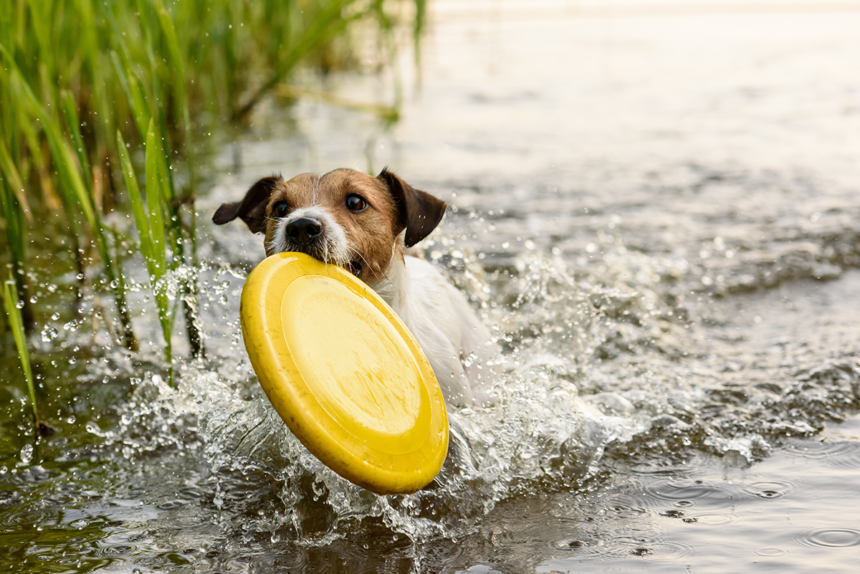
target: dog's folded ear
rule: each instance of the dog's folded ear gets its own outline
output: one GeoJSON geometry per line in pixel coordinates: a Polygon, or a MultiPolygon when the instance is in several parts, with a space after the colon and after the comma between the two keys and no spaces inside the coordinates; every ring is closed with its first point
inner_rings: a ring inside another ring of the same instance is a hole
{"type": "Polygon", "coordinates": [[[447,203],[425,192],[415,189],[385,167],[376,178],[386,185],[395,201],[398,213],[400,227],[398,232],[405,229],[405,247],[411,247],[427,237],[438,225],[441,221],[447,208],[447,203]]]}
{"type": "Polygon", "coordinates": [[[226,203],[221,205],[215,213],[212,219],[215,224],[222,225],[239,217],[244,221],[252,232],[257,233],[265,232],[265,212],[267,203],[278,183],[283,179],[279,176],[269,176],[259,180],[249,189],[241,202],[226,203]]]}

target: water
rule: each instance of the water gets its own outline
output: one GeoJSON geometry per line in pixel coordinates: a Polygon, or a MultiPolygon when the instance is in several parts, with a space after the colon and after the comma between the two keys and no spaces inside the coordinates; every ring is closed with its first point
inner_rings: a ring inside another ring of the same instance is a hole
{"type": "MultiPolygon", "coordinates": [[[[238,298],[246,271],[263,256],[261,243],[238,224],[204,231],[201,278],[208,359],[177,361],[178,391],[165,385],[155,307],[135,285],[147,281],[140,259],[128,265],[141,356],[105,349],[109,335],[93,329],[91,314],[110,303],[88,296],[76,317],[67,311],[73,273],[54,281],[38,277],[40,316],[59,314],[38,327],[36,369],[47,397],[46,418],[61,431],[30,450],[23,386],[2,386],[0,463],[0,565],[11,571],[341,572],[852,571],[860,554],[856,483],[860,475],[859,363],[860,213],[856,192],[860,97],[857,82],[859,13],[800,4],[783,11],[769,2],[741,12],[720,3],[434,3],[419,90],[413,90],[412,54],[401,53],[406,102],[402,121],[385,133],[371,115],[304,102],[289,110],[263,109],[234,141],[216,144],[211,191],[198,204],[204,214],[241,195],[252,181],[273,171],[294,173],[388,164],[408,181],[445,199],[454,207],[424,250],[466,292],[506,352],[498,407],[455,412],[450,458],[434,486],[411,497],[378,497],[353,487],[323,467],[283,428],[252,376],[238,330],[238,298]]],[[[372,76],[345,74],[326,79],[326,87],[348,98],[375,101],[391,93],[372,76]]],[[[14,356],[3,348],[3,371],[13,373],[14,356]]],[[[175,354],[187,357],[179,332],[175,354]]]]}

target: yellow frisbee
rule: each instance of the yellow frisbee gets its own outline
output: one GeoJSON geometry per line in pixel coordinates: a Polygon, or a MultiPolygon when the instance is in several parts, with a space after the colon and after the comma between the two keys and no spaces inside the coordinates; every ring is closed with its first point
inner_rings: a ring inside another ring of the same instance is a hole
{"type": "Polygon", "coordinates": [[[429,363],[414,338],[396,314],[369,287],[342,268],[324,263],[302,253],[281,253],[267,258],[250,273],[243,290],[241,302],[242,332],[251,363],[268,398],[287,426],[314,455],[345,479],[379,494],[412,493],[429,484],[437,475],[446,457],[448,444],[448,420],[443,396],[429,363]]]}

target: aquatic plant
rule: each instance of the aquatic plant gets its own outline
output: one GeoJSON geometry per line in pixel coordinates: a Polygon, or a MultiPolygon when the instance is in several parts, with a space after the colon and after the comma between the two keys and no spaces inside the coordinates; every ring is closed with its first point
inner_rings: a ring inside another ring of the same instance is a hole
{"type": "Polygon", "coordinates": [[[165,180],[159,168],[159,164],[161,149],[155,136],[154,123],[151,119],[147,133],[146,148],[146,209],[144,207],[133,166],[126,152],[126,146],[121,134],[117,132],[118,145],[123,173],[140,239],[140,249],[146,264],[157,307],[165,343],[165,359],[169,366],[172,362],[172,333],[173,315],[170,311],[170,304],[167,294],[165,279],[167,268],[167,255],[164,237],[164,225],[163,212],[167,197],[165,180]]]}
{"type": "Polygon", "coordinates": [[[34,379],[31,366],[21,311],[23,305],[19,305],[16,283],[11,276],[4,284],[3,295],[5,311],[12,331],[26,382],[33,413],[35,433],[39,433],[41,426],[35,393],[34,379]]]}
{"type": "MultiPolygon", "coordinates": [[[[75,140],[82,141],[76,124],[68,125],[71,135],[63,134],[58,118],[48,112],[47,107],[40,102],[18,68],[14,60],[4,47],[0,45],[0,50],[10,65],[12,80],[19,86],[19,98],[30,105],[32,117],[39,122],[48,145],[59,180],[60,197],[69,223],[73,225],[72,236],[76,241],[81,236],[75,207],[79,209],[94,236],[97,248],[103,264],[105,275],[116,298],[124,345],[131,350],[137,350],[137,343],[132,330],[130,314],[125,299],[124,281],[119,261],[111,253],[104,224],[100,212],[95,204],[92,181],[81,172],[82,166],[72,150],[72,145],[75,140]]],[[[81,253],[79,245],[76,252],[81,253]]]]}
{"type": "MultiPolygon", "coordinates": [[[[32,232],[43,231],[48,246],[60,241],[72,255],[76,280],[74,308],[80,310],[86,292],[108,292],[114,303],[113,319],[105,317],[109,333],[118,332],[117,343],[134,352],[137,347],[122,260],[137,249],[143,254],[165,341],[165,362],[173,363],[174,306],[181,306],[191,354],[197,358],[205,353],[198,311],[197,215],[194,206],[200,181],[194,135],[217,126],[217,118],[241,123],[269,93],[289,94],[291,99],[320,96],[285,84],[299,66],[309,65],[325,71],[349,61],[349,36],[357,24],[374,22],[383,37],[390,38],[392,25],[382,0],[203,1],[123,0],[105,3],[94,0],[0,0],[0,216],[7,248],[0,250],[11,266],[23,328],[29,333],[37,319],[27,285],[35,277],[28,255],[28,241],[44,242],[32,232]],[[136,237],[122,227],[115,213],[132,212],[136,237]],[[139,148],[145,147],[144,165],[134,166],[139,148]],[[135,174],[145,177],[145,195],[135,174]]],[[[398,90],[393,107],[368,108],[389,123],[397,118],[398,90]]],[[[66,272],[60,263],[50,261],[47,274],[66,272]]],[[[322,98],[332,105],[355,106],[353,102],[322,98]]],[[[423,19],[423,2],[416,1],[416,18],[423,19]]]]}

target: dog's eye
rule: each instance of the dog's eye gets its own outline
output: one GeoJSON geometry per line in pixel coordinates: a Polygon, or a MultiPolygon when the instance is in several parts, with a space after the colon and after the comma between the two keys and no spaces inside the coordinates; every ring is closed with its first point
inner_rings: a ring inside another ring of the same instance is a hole
{"type": "Polygon", "coordinates": [[[367,201],[362,197],[356,194],[349,194],[346,199],[346,206],[350,211],[354,213],[358,213],[363,211],[367,209],[368,205],[367,201]]]}
{"type": "Polygon", "coordinates": [[[286,216],[288,211],[288,206],[286,202],[280,201],[275,204],[272,211],[273,215],[277,217],[281,218],[286,216]]]}

